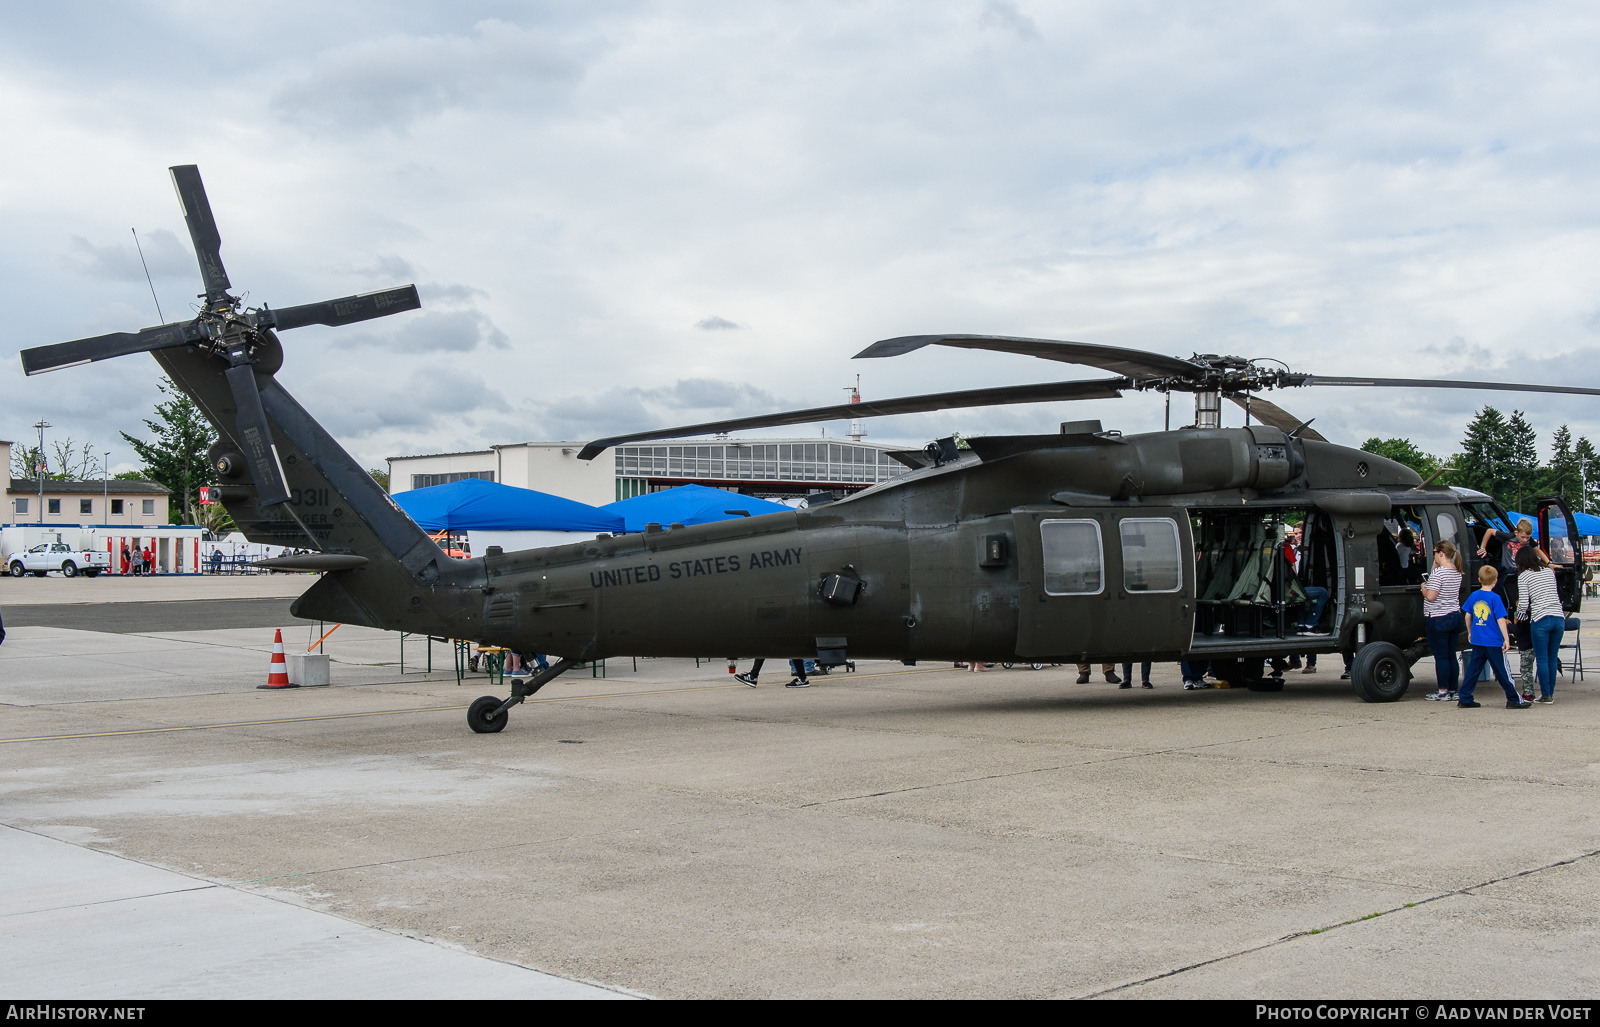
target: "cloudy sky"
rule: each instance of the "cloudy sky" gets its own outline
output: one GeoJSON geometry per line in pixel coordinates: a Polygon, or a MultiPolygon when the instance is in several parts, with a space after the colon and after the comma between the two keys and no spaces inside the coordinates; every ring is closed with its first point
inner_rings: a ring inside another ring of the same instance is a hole
{"type": "MultiPolygon", "coordinates": [[[[951,331],[1067,338],[1187,355],[1195,351],[1278,357],[1299,371],[1600,384],[1600,8],[1585,3],[1047,3],[1037,0],[799,3],[152,3],[6,5],[0,20],[0,298],[0,438],[28,440],[34,420],[112,451],[113,468],[135,466],[117,431],[138,431],[155,397],[156,363],[141,355],[24,379],[16,349],[157,322],[129,228],[138,230],[166,318],[188,311],[201,284],[165,168],[184,162],[202,167],[235,288],[279,307],[415,280],[425,310],[353,327],[288,332],[282,381],[362,460],[534,439],[573,439],[843,400],[857,373],[869,398],[1102,374],[1022,357],[950,350],[855,362],[852,354],[884,336],[951,331]]],[[[1451,452],[1481,396],[1310,389],[1271,397],[1339,442],[1402,434],[1435,452],[1451,452]]],[[[1161,427],[1161,399],[1138,395],[1120,401],[949,412],[868,422],[871,439],[919,444],[939,434],[1049,431],[1063,418],[1094,417],[1129,432],[1161,427]]],[[[1544,442],[1559,422],[1600,438],[1600,402],[1497,395],[1486,400],[1527,409],[1544,442]]]]}

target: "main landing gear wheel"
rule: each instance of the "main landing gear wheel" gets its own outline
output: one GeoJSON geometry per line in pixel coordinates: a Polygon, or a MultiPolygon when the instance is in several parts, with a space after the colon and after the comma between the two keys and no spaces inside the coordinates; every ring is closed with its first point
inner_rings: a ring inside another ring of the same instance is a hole
{"type": "Polygon", "coordinates": [[[1409,664],[1403,652],[1396,646],[1387,642],[1372,642],[1357,651],[1351,666],[1351,680],[1356,692],[1364,701],[1376,703],[1398,701],[1408,689],[1410,679],[1409,664]]]}
{"type": "Polygon", "coordinates": [[[476,733],[495,733],[503,730],[509,719],[508,714],[503,713],[493,717],[504,701],[496,696],[484,696],[475,700],[468,708],[467,721],[470,728],[476,733]]]}

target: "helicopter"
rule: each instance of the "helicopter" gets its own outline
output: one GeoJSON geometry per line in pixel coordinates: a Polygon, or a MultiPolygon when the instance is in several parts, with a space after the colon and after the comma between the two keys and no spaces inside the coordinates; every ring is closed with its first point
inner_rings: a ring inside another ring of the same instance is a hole
{"type": "MultiPolygon", "coordinates": [[[[1395,702],[1407,693],[1411,666],[1424,654],[1420,556],[1447,539],[1477,564],[1505,562],[1510,515],[1490,496],[1441,485],[1388,458],[1332,443],[1259,392],[1300,387],[1447,388],[1600,396],[1593,388],[1446,380],[1311,376],[1275,362],[1208,353],[1185,358],[1079,342],[981,335],[914,335],[873,343],[859,358],[897,357],[934,345],[1038,357],[1112,372],[1110,378],[948,392],[768,414],[597,439],[579,453],[590,460],[616,444],[858,417],[995,405],[1109,398],[1152,390],[1167,394],[1168,430],[1127,436],[1082,419],[1049,434],[942,439],[896,455],[909,471],[847,497],[790,511],[689,526],[674,524],[552,547],[463,558],[445,552],[274,378],[285,356],[278,333],[309,324],[339,326],[420,308],[414,285],[298,306],[247,308],[233,293],[220,256],[221,240],[196,166],[170,168],[206,288],[196,316],[187,321],[28,349],[20,354],[27,375],[147,351],[218,431],[209,456],[221,483],[215,494],[249,540],[314,551],[262,561],[260,567],[321,573],[291,607],[293,616],[461,639],[559,657],[549,668],[511,682],[510,697],[482,696],[467,708],[468,727],[481,734],[502,731],[513,708],[575,665],[617,656],[811,657],[826,665],[864,658],[916,661],[1071,662],[1209,660],[1257,691],[1283,688],[1263,667],[1295,654],[1350,653],[1353,691],[1366,702],[1395,702]],[[1170,429],[1171,393],[1194,394],[1194,423],[1170,429]],[[1291,525],[1304,533],[1300,571],[1279,555],[1291,525]],[[1221,426],[1223,399],[1245,408],[1244,427],[1221,426]],[[1408,530],[1415,546],[1408,554],[1395,541],[1408,530]]],[[[1538,541],[1554,564],[1564,608],[1580,609],[1583,562],[1574,515],[1558,496],[1537,500],[1538,541]]]]}

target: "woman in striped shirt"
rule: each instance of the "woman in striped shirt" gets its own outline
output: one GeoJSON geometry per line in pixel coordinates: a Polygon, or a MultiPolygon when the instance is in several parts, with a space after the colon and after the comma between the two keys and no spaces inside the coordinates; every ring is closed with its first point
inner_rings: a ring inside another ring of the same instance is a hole
{"type": "Polygon", "coordinates": [[[1518,589],[1517,618],[1530,621],[1540,694],[1534,701],[1543,704],[1552,704],[1558,648],[1564,633],[1565,619],[1553,570],[1545,565],[1536,545],[1524,545],[1516,556],[1518,589]]]}
{"type": "Polygon", "coordinates": [[[1434,546],[1434,566],[1423,585],[1426,638],[1435,662],[1438,691],[1425,698],[1437,700],[1455,699],[1458,691],[1460,671],[1456,656],[1459,637],[1464,625],[1460,605],[1460,596],[1464,567],[1463,559],[1451,542],[1441,541],[1434,546]]]}

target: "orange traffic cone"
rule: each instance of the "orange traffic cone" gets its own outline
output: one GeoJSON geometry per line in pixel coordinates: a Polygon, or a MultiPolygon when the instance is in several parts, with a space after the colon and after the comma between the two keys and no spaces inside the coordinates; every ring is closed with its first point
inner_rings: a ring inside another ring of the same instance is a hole
{"type": "Polygon", "coordinates": [[[291,683],[288,678],[281,629],[275,629],[275,638],[268,679],[266,684],[258,686],[258,689],[272,689],[300,687],[291,683]]]}

